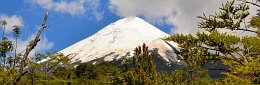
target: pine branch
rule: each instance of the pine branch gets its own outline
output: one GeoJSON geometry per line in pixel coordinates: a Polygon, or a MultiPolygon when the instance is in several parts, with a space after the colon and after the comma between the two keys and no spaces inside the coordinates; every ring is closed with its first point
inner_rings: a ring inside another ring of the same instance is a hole
{"type": "MultiPolygon", "coordinates": [[[[237,30],[247,31],[249,32],[258,33],[256,34],[260,33],[260,32],[252,30],[246,29],[236,28],[238,29],[234,29],[237,30]]],[[[228,29],[227,27],[226,29],[228,29]]],[[[231,30],[231,29],[230,28],[230,30],[231,30]]]]}
{"type": "Polygon", "coordinates": [[[222,56],[218,54],[212,54],[212,53],[209,53],[209,55],[211,55],[211,56],[221,56],[221,58],[212,58],[212,59],[206,59],[206,60],[221,60],[221,59],[224,59],[224,60],[231,60],[232,61],[238,62],[239,64],[244,65],[244,63],[238,60],[236,57],[229,52],[227,54],[224,52],[218,49],[213,49],[208,47],[204,47],[204,46],[199,46],[203,48],[209,49],[208,50],[214,50],[219,52],[224,55],[222,56]],[[233,57],[233,59],[232,58],[230,58],[228,56],[229,55],[233,57]],[[227,54],[229,54],[227,55],[227,54]]]}

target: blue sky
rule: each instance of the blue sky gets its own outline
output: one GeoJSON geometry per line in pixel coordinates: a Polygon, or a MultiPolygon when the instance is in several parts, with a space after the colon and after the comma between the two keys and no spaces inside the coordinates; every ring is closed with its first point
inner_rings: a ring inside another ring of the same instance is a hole
{"type": "MultiPolygon", "coordinates": [[[[20,25],[21,27],[22,34],[19,40],[19,48],[24,49],[26,44],[32,37],[40,26],[44,15],[47,10],[49,13],[49,17],[47,23],[48,27],[44,31],[42,34],[42,39],[35,51],[36,52],[40,52],[52,49],[52,50],[57,51],[61,50],[75,43],[92,35],[107,25],[120,19],[125,17],[132,16],[136,16],[140,17],[165,32],[169,34],[182,33],[186,34],[189,33],[194,33],[198,31],[196,28],[197,20],[196,16],[202,15],[204,13],[209,14],[215,12],[221,4],[221,2],[226,0],[217,1],[219,0],[198,0],[194,1],[182,0],[120,0],[0,0],[0,20],[7,19],[9,25],[6,31],[9,37],[12,37],[11,30],[11,25],[20,25]]],[[[1,29],[2,32],[2,26],[1,29]]]]}

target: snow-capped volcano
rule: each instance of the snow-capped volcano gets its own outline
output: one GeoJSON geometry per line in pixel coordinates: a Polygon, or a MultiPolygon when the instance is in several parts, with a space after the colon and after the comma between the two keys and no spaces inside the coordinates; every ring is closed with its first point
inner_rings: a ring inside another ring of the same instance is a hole
{"type": "Polygon", "coordinates": [[[150,50],[156,50],[159,55],[159,57],[158,58],[163,60],[167,62],[179,62],[176,57],[174,53],[174,49],[178,48],[177,44],[173,42],[165,41],[161,39],[169,35],[141,19],[142,18],[134,17],[126,17],[128,18],[121,19],[105,27],[99,31],[95,34],[87,38],[80,41],[75,44],[68,47],[60,51],[62,53],[66,55],[70,55],[71,59],[72,57],[72,62],[82,61],[83,62],[87,62],[92,61],[98,59],[102,59],[106,61],[110,61],[119,59],[125,57],[132,57],[134,48],[145,43],[147,44],[150,50]]]}

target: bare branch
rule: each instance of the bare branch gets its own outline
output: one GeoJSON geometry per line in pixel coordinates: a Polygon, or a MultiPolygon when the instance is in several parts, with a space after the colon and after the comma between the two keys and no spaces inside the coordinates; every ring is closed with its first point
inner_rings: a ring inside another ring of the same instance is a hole
{"type": "Polygon", "coordinates": [[[250,2],[246,0],[237,0],[245,3],[251,4],[255,6],[260,7],[260,5],[252,2],[250,2]]]}
{"type": "Polygon", "coordinates": [[[31,52],[40,40],[40,38],[39,40],[41,32],[45,29],[43,28],[46,28],[46,23],[48,16],[48,12],[46,12],[45,15],[41,28],[39,29],[34,39],[28,43],[27,47],[26,48],[25,52],[23,56],[23,60],[22,58],[21,63],[19,70],[19,76],[15,79],[14,84],[14,85],[18,84],[17,83],[21,78],[24,74],[27,74],[25,72],[28,72],[26,71],[24,72],[24,68],[26,67],[28,63],[27,62],[29,53],[31,52]]]}
{"type": "Polygon", "coordinates": [[[34,40],[30,41],[28,45],[27,46],[24,56],[25,58],[28,57],[28,56],[32,49],[34,49],[34,48],[40,40],[39,38],[41,33],[44,29],[45,27],[46,29],[46,23],[48,16],[48,12],[46,12],[44,19],[44,20],[41,27],[38,31],[36,36],[34,40]]]}

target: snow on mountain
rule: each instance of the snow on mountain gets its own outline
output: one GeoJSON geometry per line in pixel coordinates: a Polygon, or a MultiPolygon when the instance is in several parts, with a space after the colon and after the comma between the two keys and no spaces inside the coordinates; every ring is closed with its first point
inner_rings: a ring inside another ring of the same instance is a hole
{"type": "Polygon", "coordinates": [[[80,61],[85,62],[93,61],[94,60],[98,59],[102,59],[106,61],[110,61],[119,59],[123,57],[132,57],[134,48],[145,43],[148,45],[149,49],[157,51],[157,53],[161,56],[157,58],[162,59],[167,62],[180,62],[176,57],[174,53],[174,49],[176,50],[178,47],[176,43],[174,42],[165,41],[160,39],[170,35],[166,33],[165,33],[157,28],[146,22],[140,18],[136,17],[126,17],[128,18],[121,19],[105,27],[99,31],[95,34],[72,45],[60,51],[60,52],[65,54],[66,55],[70,55],[72,58],[72,62],[80,61]]]}

